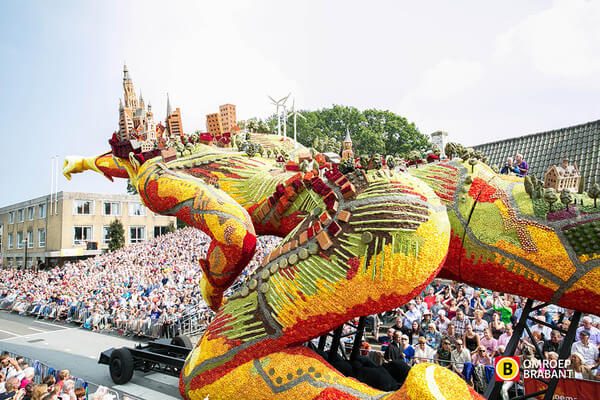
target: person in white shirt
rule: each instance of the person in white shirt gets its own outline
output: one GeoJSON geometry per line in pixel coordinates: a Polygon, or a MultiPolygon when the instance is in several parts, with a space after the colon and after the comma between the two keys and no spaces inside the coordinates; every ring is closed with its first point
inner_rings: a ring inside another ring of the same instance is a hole
{"type": "Polygon", "coordinates": [[[456,347],[451,353],[451,362],[453,371],[459,375],[464,378],[463,371],[464,363],[471,362],[471,354],[469,350],[463,347],[463,343],[462,339],[457,339],[455,343],[456,347]]]}
{"type": "Polygon", "coordinates": [[[590,335],[588,331],[583,330],[580,334],[580,341],[573,343],[571,353],[575,353],[576,352],[582,355],[584,359],[584,365],[592,368],[596,368],[600,363],[598,359],[599,352],[597,347],[590,343],[590,335]]]}
{"type": "Polygon", "coordinates": [[[415,352],[414,356],[415,364],[427,362],[431,363],[434,362],[435,352],[431,347],[426,344],[426,340],[424,337],[420,337],[418,341],[418,345],[414,348],[415,352]]]}
{"type": "Polygon", "coordinates": [[[540,332],[541,335],[543,340],[549,340],[552,329],[546,326],[539,323],[538,323],[533,326],[530,329],[532,333],[535,332],[540,332]]]}

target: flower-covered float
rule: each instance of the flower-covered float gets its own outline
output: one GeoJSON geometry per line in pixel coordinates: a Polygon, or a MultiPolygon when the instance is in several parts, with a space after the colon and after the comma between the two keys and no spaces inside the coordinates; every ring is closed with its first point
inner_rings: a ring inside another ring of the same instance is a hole
{"type": "MultiPolygon", "coordinates": [[[[201,145],[197,154],[165,161],[155,152],[125,156],[113,145],[113,152],[96,157],[67,157],[64,168],[65,176],[89,170],[111,177],[130,178],[145,205],[158,214],[172,215],[208,234],[212,239],[206,260],[200,261],[204,276],[200,287],[205,299],[217,315],[187,359],[180,378],[180,392],[185,399],[298,399],[456,399],[481,398],[455,374],[435,364],[421,364],[412,368],[403,386],[395,392],[382,392],[344,375],[303,344],[330,331],[353,318],[396,308],[416,296],[436,275],[598,314],[600,305],[598,255],[594,252],[600,230],[599,214],[584,213],[572,207],[573,218],[546,219],[546,211],[525,190],[522,178],[497,175],[484,163],[457,159],[445,160],[402,171],[376,165],[373,169],[354,168],[354,163],[330,163],[320,154],[300,169],[296,163],[259,155],[249,146],[249,152],[201,145]],[[274,234],[284,239],[264,260],[262,266],[231,296],[223,301],[222,294],[232,284],[254,254],[257,235],[274,234]]],[[[261,134],[248,135],[251,141],[261,140],[261,134]]],[[[274,140],[268,145],[274,148],[285,143],[274,140]]]]}

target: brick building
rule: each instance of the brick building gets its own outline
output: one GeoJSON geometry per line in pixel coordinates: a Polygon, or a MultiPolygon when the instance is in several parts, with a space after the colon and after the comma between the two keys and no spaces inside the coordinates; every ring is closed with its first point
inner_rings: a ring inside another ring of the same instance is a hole
{"type": "Polygon", "coordinates": [[[219,113],[221,117],[222,126],[223,132],[227,132],[231,133],[233,129],[237,124],[236,115],[236,106],[232,104],[226,104],[220,106],[220,111],[219,113]]]}

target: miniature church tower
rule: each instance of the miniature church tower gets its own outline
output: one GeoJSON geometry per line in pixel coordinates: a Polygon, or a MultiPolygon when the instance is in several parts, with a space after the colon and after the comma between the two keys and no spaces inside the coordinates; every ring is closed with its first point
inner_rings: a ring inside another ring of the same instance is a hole
{"type": "Polygon", "coordinates": [[[352,142],[349,131],[348,126],[346,136],[343,142],[342,152],[341,157],[341,159],[344,159],[349,158],[354,159],[354,154],[352,148],[352,142]]]}

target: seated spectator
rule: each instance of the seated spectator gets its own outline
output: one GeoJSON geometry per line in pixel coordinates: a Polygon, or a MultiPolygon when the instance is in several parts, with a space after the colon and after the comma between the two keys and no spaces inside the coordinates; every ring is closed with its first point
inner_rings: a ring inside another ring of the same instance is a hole
{"type": "Polygon", "coordinates": [[[471,324],[474,332],[481,338],[483,335],[484,330],[488,328],[488,322],[484,320],[483,319],[483,312],[480,310],[476,310],[474,313],[474,317],[475,317],[471,324]]]}
{"type": "Polygon", "coordinates": [[[476,351],[480,344],[480,339],[478,335],[474,333],[472,326],[469,324],[470,325],[466,325],[465,332],[462,338],[463,342],[464,344],[465,342],[465,346],[472,354],[476,351]]]}
{"type": "Polygon", "coordinates": [[[384,353],[384,360],[391,361],[400,359],[404,359],[403,347],[401,343],[401,339],[402,335],[400,331],[395,331],[392,341],[387,348],[384,353]]]}
{"type": "Polygon", "coordinates": [[[488,328],[484,330],[484,334],[483,338],[480,339],[480,346],[482,346],[487,350],[490,357],[495,357],[497,353],[498,347],[497,340],[492,337],[491,330],[488,328]]]}
{"type": "Polygon", "coordinates": [[[427,328],[427,331],[425,331],[425,338],[427,342],[427,345],[431,347],[433,350],[437,350],[440,345],[441,341],[441,336],[439,332],[438,332],[434,323],[430,323],[427,328]]]}
{"type": "Polygon", "coordinates": [[[574,379],[578,379],[597,380],[596,376],[593,373],[590,366],[585,365],[585,361],[583,355],[577,352],[573,352],[569,357],[570,363],[567,369],[568,376],[574,379]]]}
{"type": "MultiPolygon", "coordinates": [[[[389,345],[393,340],[395,329],[393,328],[388,328],[386,336],[380,336],[377,338],[378,342],[384,345],[389,345]]],[[[385,351],[385,348],[384,350],[382,346],[382,350],[385,351]]]]}
{"type": "Polygon", "coordinates": [[[450,321],[446,316],[445,310],[442,309],[438,311],[438,317],[435,321],[438,331],[443,334],[446,332],[448,326],[451,322],[450,321]]]}
{"type": "Polygon", "coordinates": [[[420,337],[418,341],[417,347],[415,348],[414,363],[417,364],[426,362],[430,363],[434,361],[435,354],[434,350],[426,344],[426,340],[424,337],[420,337]]]}
{"type": "Polygon", "coordinates": [[[472,359],[474,364],[476,365],[481,364],[485,366],[491,366],[493,365],[492,358],[489,353],[487,349],[483,346],[479,346],[476,352],[474,352],[472,359]]]}
{"type": "Polygon", "coordinates": [[[458,337],[462,337],[465,333],[466,327],[467,325],[471,326],[469,321],[465,316],[463,311],[459,309],[456,313],[456,317],[452,318],[448,317],[452,322],[454,325],[458,337]]]}
{"type": "Polygon", "coordinates": [[[85,400],[86,398],[86,390],[83,388],[76,388],[74,392],[76,399],[77,400],[85,400]]]}
{"type": "Polygon", "coordinates": [[[498,345],[506,347],[512,336],[513,332],[513,327],[511,323],[505,325],[505,332],[501,334],[499,338],[498,339],[498,345]]]}
{"type": "Polygon", "coordinates": [[[0,395],[0,400],[12,399],[16,396],[18,388],[20,383],[18,378],[16,377],[12,377],[7,379],[6,378],[5,387],[5,392],[1,394],[0,395]]]}
{"type": "Polygon", "coordinates": [[[403,350],[404,356],[404,361],[408,364],[410,365],[414,357],[415,351],[413,347],[409,344],[409,339],[407,335],[402,335],[401,338],[401,343],[403,350]]]}
{"type": "Polygon", "coordinates": [[[426,331],[430,323],[432,323],[432,315],[430,311],[428,310],[426,310],[422,315],[421,321],[420,322],[420,326],[422,331],[426,331]]]}
{"type": "Polygon", "coordinates": [[[600,345],[600,329],[599,329],[592,325],[592,320],[590,316],[584,316],[582,319],[582,326],[578,327],[576,333],[576,341],[578,341],[580,336],[580,332],[584,330],[590,332],[590,340],[589,338],[590,343],[596,346],[600,345]]]}
{"type": "Polygon", "coordinates": [[[559,353],[563,343],[562,337],[559,331],[555,330],[552,330],[549,340],[544,341],[544,344],[542,350],[545,359],[548,359],[549,352],[559,353]]]}
{"type": "Polygon", "coordinates": [[[451,364],[451,354],[452,350],[450,341],[446,340],[442,340],[441,345],[437,351],[435,358],[435,360],[439,365],[443,367],[450,368],[451,364]]]}
{"type": "Polygon", "coordinates": [[[430,286],[427,290],[427,294],[424,298],[423,300],[427,305],[428,309],[431,310],[431,308],[436,302],[436,297],[437,297],[434,292],[434,288],[430,286]]]}
{"type": "Polygon", "coordinates": [[[512,174],[518,175],[520,174],[520,170],[518,166],[513,163],[513,159],[512,157],[508,157],[506,162],[504,166],[502,168],[500,172],[500,174],[507,174],[505,175],[512,174]]]}
{"type": "Polygon", "coordinates": [[[523,160],[523,155],[519,153],[518,153],[515,158],[515,163],[519,170],[518,176],[523,176],[527,175],[529,168],[529,167],[527,162],[523,160]]]}
{"type": "Polygon", "coordinates": [[[21,380],[19,388],[25,388],[29,383],[33,382],[33,380],[35,376],[35,371],[33,367],[27,367],[27,368],[23,370],[23,377],[21,380]]]}
{"type": "Polygon", "coordinates": [[[463,343],[462,339],[457,339],[455,343],[456,347],[451,353],[451,360],[452,370],[459,375],[464,378],[466,377],[463,374],[464,364],[471,362],[471,352],[467,349],[463,347],[463,343]]]}
{"type": "Polygon", "coordinates": [[[409,343],[414,346],[416,346],[420,338],[423,337],[424,333],[421,329],[418,321],[413,321],[411,329],[408,334],[409,339],[409,343]]]}
{"type": "Polygon", "coordinates": [[[591,344],[589,339],[591,334],[586,330],[580,331],[580,341],[573,343],[571,350],[572,353],[578,353],[582,355],[584,361],[584,365],[588,366],[592,368],[596,368],[599,364],[598,360],[598,356],[599,352],[597,347],[591,344]]]}
{"type": "Polygon", "coordinates": [[[446,331],[444,332],[442,336],[442,340],[449,340],[453,349],[456,347],[456,342],[458,338],[458,336],[455,331],[454,324],[450,322],[447,327],[446,331]]]}

